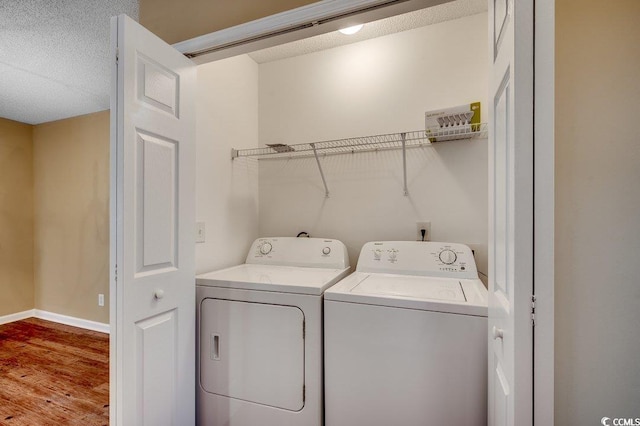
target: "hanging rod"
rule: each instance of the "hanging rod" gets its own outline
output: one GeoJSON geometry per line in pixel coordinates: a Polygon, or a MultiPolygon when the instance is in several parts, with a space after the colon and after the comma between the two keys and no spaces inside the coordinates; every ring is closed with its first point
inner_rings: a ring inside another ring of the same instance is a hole
{"type": "Polygon", "coordinates": [[[487,123],[457,126],[456,128],[442,128],[369,136],[341,139],[311,143],[291,144],[275,144],[263,148],[245,149],[238,150],[232,149],[231,158],[252,157],[260,159],[275,158],[292,158],[374,151],[402,148],[404,139],[404,147],[430,146],[432,143],[457,140],[486,137],[487,133],[487,123]]]}

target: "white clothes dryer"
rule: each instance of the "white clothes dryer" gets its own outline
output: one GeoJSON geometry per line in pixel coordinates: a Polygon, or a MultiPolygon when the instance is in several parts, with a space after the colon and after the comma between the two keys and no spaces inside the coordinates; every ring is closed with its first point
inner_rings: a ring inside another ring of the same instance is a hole
{"type": "Polygon", "coordinates": [[[323,387],[322,316],[323,294],[326,289],[347,275],[349,268],[346,246],[338,240],[311,238],[260,238],[254,242],[247,256],[245,264],[196,276],[198,332],[197,424],[204,426],[321,426],[323,422],[323,387]]]}
{"type": "Polygon", "coordinates": [[[487,426],[487,290],[479,279],[472,251],[463,244],[428,242],[370,242],[362,248],[355,272],[325,292],[324,316],[325,344],[325,421],[327,426],[401,426],[429,425],[487,426]]]}

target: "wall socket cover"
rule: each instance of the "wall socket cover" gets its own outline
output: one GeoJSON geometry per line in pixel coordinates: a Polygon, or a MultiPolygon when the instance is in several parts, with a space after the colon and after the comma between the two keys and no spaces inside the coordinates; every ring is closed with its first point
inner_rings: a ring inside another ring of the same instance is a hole
{"type": "Polygon", "coordinates": [[[196,243],[204,243],[205,241],[206,234],[205,233],[205,222],[197,222],[196,225],[196,243]]]}
{"type": "Polygon", "coordinates": [[[104,306],[104,294],[99,294],[98,297],[98,305],[100,306],[104,306]]]}
{"type": "Polygon", "coordinates": [[[416,241],[422,241],[422,237],[421,230],[426,228],[426,232],[425,236],[424,241],[431,241],[431,223],[426,221],[421,221],[423,222],[416,222],[416,241]]]}

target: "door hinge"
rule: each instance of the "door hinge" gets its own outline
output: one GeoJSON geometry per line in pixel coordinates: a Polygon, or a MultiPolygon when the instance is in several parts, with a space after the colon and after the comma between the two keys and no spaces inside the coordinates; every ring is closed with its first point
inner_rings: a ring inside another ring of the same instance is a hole
{"type": "Polygon", "coordinates": [[[118,272],[117,264],[115,265],[114,276],[114,281],[117,282],[118,272]]]}
{"type": "Polygon", "coordinates": [[[115,54],[116,64],[120,63],[119,62],[119,48],[116,48],[116,56],[115,54]]]}
{"type": "Polygon", "coordinates": [[[531,320],[532,326],[536,327],[535,326],[535,309],[536,297],[535,295],[531,295],[531,320]]]}

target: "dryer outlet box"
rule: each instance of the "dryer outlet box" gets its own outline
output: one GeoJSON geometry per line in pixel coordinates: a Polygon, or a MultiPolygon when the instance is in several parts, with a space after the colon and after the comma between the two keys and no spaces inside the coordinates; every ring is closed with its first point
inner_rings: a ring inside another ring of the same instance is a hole
{"type": "Polygon", "coordinates": [[[424,221],[426,222],[416,222],[416,241],[421,241],[423,240],[422,235],[422,229],[425,229],[426,231],[424,238],[424,241],[430,241],[431,239],[431,224],[432,223],[424,221]]]}

